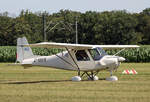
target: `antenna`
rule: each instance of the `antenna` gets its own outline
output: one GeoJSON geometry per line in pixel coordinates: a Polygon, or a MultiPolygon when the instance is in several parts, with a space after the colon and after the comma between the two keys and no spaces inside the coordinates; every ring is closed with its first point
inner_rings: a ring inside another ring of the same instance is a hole
{"type": "Polygon", "coordinates": [[[78,44],[78,27],[77,16],[76,17],[76,44],[78,44]]]}
{"type": "Polygon", "coordinates": [[[42,15],[43,23],[43,30],[44,38],[44,42],[48,41],[47,40],[47,33],[54,29],[59,23],[59,22],[54,25],[51,29],[49,29],[51,24],[55,24],[51,21],[47,22],[46,23],[46,19],[44,18],[46,18],[44,14],[42,15]]]}
{"type": "Polygon", "coordinates": [[[45,15],[44,13],[42,17],[43,19],[43,30],[44,38],[44,42],[46,42],[46,24],[45,15]]]}

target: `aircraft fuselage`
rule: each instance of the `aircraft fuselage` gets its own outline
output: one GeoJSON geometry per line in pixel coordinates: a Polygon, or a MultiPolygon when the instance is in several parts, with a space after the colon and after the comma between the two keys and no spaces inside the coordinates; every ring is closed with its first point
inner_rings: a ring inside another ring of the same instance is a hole
{"type": "MultiPolygon", "coordinates": [[[[85,55],[89,58],[81,59],[77,58],[78,56],[78,52],[74,51],[70,51],[70,55],[67,51],[61,53],[55,54],[57,55],[45,56],[39,56],[32,58],[23,60],[22,65],[26,66],[29,65],[36,66],[51,67],[59,69],[70,70],[78,70],[78,66],[81,71],[102,70],[106,69],[109,70],[115,70],[119,65],[121,61],[118,61],[119,57],[120,59],[122,58],[122,61],[126,60],[124,58],[116,56],[105,55],[101,56],[99,54],[99,58],[95,59],[92,56],[92,55],[89,50],[82,50],[88,55],[85,55]]],[[[81,50],[80,53],[84,54],[81,50]]],[[[96,57],[98,57],[97,55],[96,57]]]]}

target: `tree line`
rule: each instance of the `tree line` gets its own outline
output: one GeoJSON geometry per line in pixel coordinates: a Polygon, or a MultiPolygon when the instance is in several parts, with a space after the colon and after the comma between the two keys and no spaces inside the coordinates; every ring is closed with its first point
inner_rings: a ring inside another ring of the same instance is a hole
{"type": "Polygon", "coordinates": [[[125,10],[117,11],[108,11],[100,12],[88,11],[84,13],[68,10],[60,10],[59,12],[51,14],[47,12],[34,12],[34,13],[28,10],[22,10],[19,15],[20,16],[14,17],[10,17],[8,12],[0,13],[0,44],[1,46],[16,45],[16,38],[26,36],[30,43],[36,43],[44,41],[44,33],[46,33],[46,40],[50,42],[72,43],[76,42],[75,36],[76,38],[76,25],[77,23],[78,33],[78,42],[81,44],[101,44],[99,45],[106,44],[135,44],[146,45],[150,44],[150,8],[145,8],[142,12],[138,13],[130,13],[125,10]]]}

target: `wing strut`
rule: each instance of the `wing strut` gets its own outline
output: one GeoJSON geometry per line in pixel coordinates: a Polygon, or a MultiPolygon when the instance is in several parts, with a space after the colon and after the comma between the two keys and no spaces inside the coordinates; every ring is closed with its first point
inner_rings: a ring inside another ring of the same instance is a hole
{"type": "Polygon", "coordinates": [[[80,69],[78,65],[71,54],[68,48],[66,47],[65,47],[73,61],[77,67],[78,69],[78,76],[80,76],[80,69]]]}
{"type": "Polygon", "coordinates": [[[121,50],[112,56],[115,56],[124,50],[125,50],[125,48],[121,50]]]}

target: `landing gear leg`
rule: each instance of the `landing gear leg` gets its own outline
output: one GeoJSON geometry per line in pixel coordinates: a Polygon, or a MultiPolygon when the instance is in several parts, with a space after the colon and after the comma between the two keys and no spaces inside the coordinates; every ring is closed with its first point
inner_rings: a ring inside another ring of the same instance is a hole
{"type": "Polygon", "coordinates": [[[86,71],[81,74],[83,75],[80,74],[80,70],[78,70],[78,76],[76,76],[72,77],[72,81],[81,81],[81,76],[83,78],[85,74],[87,75],[86,78],[87,76],[89,81],[90,80],[94,81],[98,80],[98,77],[95,75],[97,75],[99,71],[93,72],[94,71],[88,72],[86,71]]]}
{"type": "Polygon", "coordinates": [[[111,70],[110,72],[110,76],[113,76],[113,74],[111,70]]]}
{"type": "Polygon", "coordinates": [[[99,79],[98,78],[96,75],[98,74],[98,71],[94,73],[95,72],[91,71],[90,74],[87,72],[85,72],[88,77],[88,81],[89,80],[95,81],[99,79]]]}
{"type": "Polygon", "coordinates": [[[78,67],[78,76],[80,76],[80,69],[78,67]]]}

